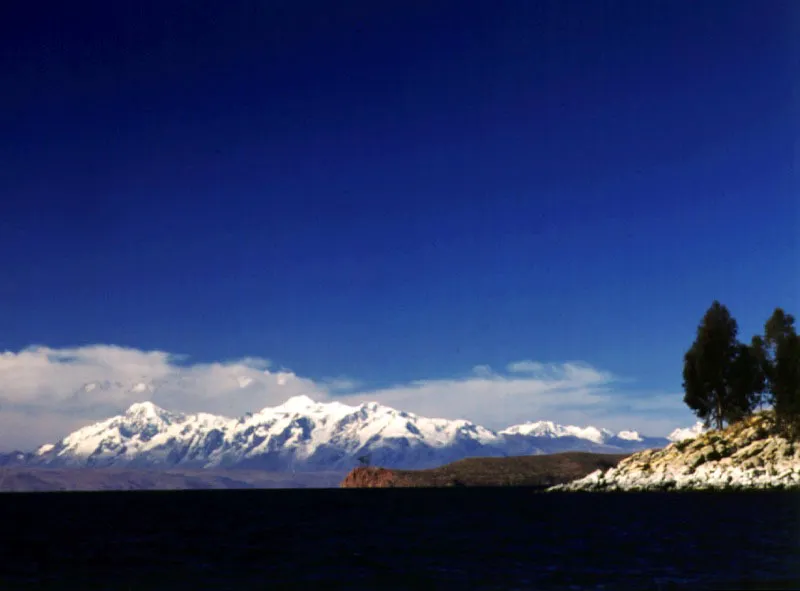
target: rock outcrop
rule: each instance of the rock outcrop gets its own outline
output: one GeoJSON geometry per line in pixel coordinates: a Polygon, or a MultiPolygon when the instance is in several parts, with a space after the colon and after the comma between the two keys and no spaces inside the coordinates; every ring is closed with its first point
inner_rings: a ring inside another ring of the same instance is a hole
{"type": "Polygon", "coordinates": [[[359,467],[352,470],[345,478],[340,485],[341,488],[392,488],[400,486],[409,486],[392,470],[375,467],[359,467]]]}
{"type": "Polygon", "coordinates": [[[553,487],[549,490],[577,491],[739,489],[777,489],[800,488],[800,443],[795,444],[778,435],[774,426],[774,415],[770,412],[762,412],[720,431],[710,431],[693,438],[675,442],[662,449],[634,453],[609,470],[597,470],[585,477],[567,484],[553,487]]]}

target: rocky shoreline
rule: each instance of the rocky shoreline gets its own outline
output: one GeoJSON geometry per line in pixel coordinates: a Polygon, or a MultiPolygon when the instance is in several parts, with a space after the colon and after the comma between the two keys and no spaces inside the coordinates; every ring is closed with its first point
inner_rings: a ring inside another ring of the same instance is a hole
{"type": "Polygon", "coordinates": [[[673,443],[662,449],[644,451],[633,454],[607,470],[599,469],[584,477],[566,484],[550,487],[548,491],[624,491],[800,489],[800,444],[795,444],[776,434],[773,412],[765,411],[756,414],[723,430],[706,432],[694,438],[673,443]]]}

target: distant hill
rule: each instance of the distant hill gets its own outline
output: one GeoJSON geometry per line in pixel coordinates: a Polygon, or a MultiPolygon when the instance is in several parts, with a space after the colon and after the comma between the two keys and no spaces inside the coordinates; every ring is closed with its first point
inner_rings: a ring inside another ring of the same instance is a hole
{"type": "Polygon", "coordinates": [[[566,452],[557,454],[498,458],[470,458],[451,463],[438,468],[423,470],[396,470],[374,467],[359,467],[350,472],[340,485],[344,488],[369,488],[479,486],[521,486],[543,488],[575,480],[599,469],[611,468],[628,456],[624,454],[599,454],[584,452],[566,452]]]}

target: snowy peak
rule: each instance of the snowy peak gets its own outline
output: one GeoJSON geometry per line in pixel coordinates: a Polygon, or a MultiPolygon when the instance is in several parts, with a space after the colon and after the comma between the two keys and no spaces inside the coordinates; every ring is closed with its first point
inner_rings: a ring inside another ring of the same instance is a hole
{"type": "Polygon", "coordinates": [[[550,421],[539,421],[537,422],[530,422],[509,427],[501,431],[502,434],[515,435],[546,437],[558,437],[560,430],[558,425],[550,421]]]}
{"type": "Polygon", "coordinates": [[[600,444],[605,443],[614,436],[613,432],[606,429],[599,429],[595,427],[587,427],[583,428],[571,426],[568,426],[564,429],[571,435],[582,439],[586,439],[595,443],[600,444]]]}
{"type": "Polygon", "coordinates": [[[55,448],[54,444],[48,443],[39,447],[34,453],[37,455],[42,455],[49,452],[55,448]]]}
{"type": "Polygon", "coordinates": [[[184,415],[167,411],[160,407],[149,401],[144,401],[132,404],[125,412],[122,416],[118,417],[118,422],[127,424],[135,430],[137,427],[148,426],[159,429],[176,422],[179,422],[185,419],[184,415]]]}
{"type": "Polygon", "coordinates": [[[688,428],[677,428],[667,436],[667,439],[672,442],[682,441],[688,439],[693,439],[705,432],[706,430],[703,422],[699,421],[693,426],[688,428]]]}
{"type": "Polygon", "coordinates": [[[536,421],[510,427],[499,433],[506,435],[517,435],[550,438],[575,437],[581,439],[585,439],[597,444],[602,444],[614,436],[613,432],[606,429],[600,429],[590,426],[589,427],[565,426],[556,424],[551,421],[536,421]]]}
{"type": "Polygon", "coordinates": [[[624,430],[617,433],[616,437],[623,440],[630,441],[643,441],[643,437],[639,433],[635,431],[626,431],[624,430]]]}
{"type": "Polygon", "coordinates": [[[133,404],[122,414],[80,429],[56,443],[40,447],[35,456],[39,463],[48,465],[135,466],[244,467],[274,470],[350,470],[364,454],[375,464],[393,468],[429,468],[471,456],[531,455],[573,450],[626,453],[666,445],[669,441],[659,438],[647,439],[632,431],[615,434],[606,429],[559,425],[551,421],[530,422],[497,432],[463,419],[427,418],[372,402],[352,406],[336,401],[319,402],[304,394],[287,399],[283,404],[236,418],[222,417],[204,413],[192,414],[171,413],[147,400],[133,404]]]}
{"type": "Polygon", "coordinates": [[[289,412],[301,412],[306,411],[320,404],[306,395],[298,395],[290,398],[281,405],[270,409],[263,409],[265,410],[269,410],[289,412]]]}
{"type": "Polygon", "coordinates": [[[158,419],[165,415],[169,414],[165,410],[157,406],[153,403],[149,401],[145,401],[132,404],[123,415],[127,417],[146,418],[158,419]]]}

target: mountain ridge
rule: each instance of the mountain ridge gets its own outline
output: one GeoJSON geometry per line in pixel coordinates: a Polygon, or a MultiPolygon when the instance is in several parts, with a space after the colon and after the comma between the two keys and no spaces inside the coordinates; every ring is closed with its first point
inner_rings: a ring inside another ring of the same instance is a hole
{"type": "MultiPolygon", "coordinates": [[[[516,455],[538,455],[568,451],[589,451],[601,453],[628,453],[669,445],[670,437],[644,437],[633,431],[613,432],[605,429],[559,425],[550,421],[529,422],[495,431],[464,419],[428,418],[372,402],[352,406],[336,401],[318,402],[305,395],[290,397],[281,405],[266,408],[234,418],[204,413],[191,414],[168,411],[149,401],[135,402],[123,413],[78,429],[55,443],[42,444],[33,452],[18,452],[11,464],[58,467],[131,467],[248,468],[287,471],[350,470],[366,454],[374,464],[387,467],[413,469],[432,468],[472,456],[501,457],[516,455]]],[[[679,437],[686,430],[677,430],[672,434],[679,437]]]]}

